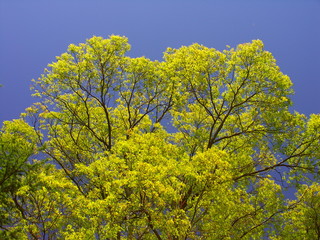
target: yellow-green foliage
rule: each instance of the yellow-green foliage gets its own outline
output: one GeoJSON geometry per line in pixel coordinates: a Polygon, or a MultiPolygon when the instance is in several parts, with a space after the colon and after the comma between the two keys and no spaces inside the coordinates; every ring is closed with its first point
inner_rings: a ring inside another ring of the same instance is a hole
{"type": "Polygon", "coordinates": [[[291,80],[280,71],[271,53],[265,50],[262,41],[257,40],[221,51],[196,44],[175,49],[168,48],[162,61],[152,61],[144,57],[132,58],[125,55],[130,48],[126,37],[110,36],[110,38],[93,37],[82,44],[69,46],[68,51],[57,58],[39,79],[34,80],[34,94],[40,101],[27,109],[18,120],[4,123],[0,133],[0,214],[0,239],[225,239],[318,239],[320,235],[319,185],[313,181],[318,181],[320,125],[319,115],[306,116],[290,112],[292,88],[291,80]],[[298,191],[296,200],[285,200],[284,193],[286,187],[296,187],[298,191]]]}

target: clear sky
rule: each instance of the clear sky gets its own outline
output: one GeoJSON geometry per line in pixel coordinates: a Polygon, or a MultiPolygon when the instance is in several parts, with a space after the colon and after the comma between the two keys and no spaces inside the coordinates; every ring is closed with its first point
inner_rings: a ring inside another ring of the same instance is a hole
{"type": "Polygon", "coordinates": [[[162,54],[168,46],[176,48],[196,42],[222,51],[227,44],[233,47],[240,43],[248,42],[254,39],[261,39],[265,44],[265,48],[273,53],[282,71],[290,77],[294,84],[294,89],[296,93],[293,97],[294,109],[305,114],[320,113],[320,0],[219,0],[170,0],[126,0],[50,0],[0,0],[0,82],[3,86],[0,90],[0,121],[18,118],[20,113],[34,101],[29,90],[31,79],[39,77],[48,63],[54,61],[55,57],[66,51],[68,45],[72,43],[81,43],[94,35],[106,37],[112,34],[127,36],[132,47],[129,55],[133,57],[144,56],[153,59],[161,60],[162,54]]]}

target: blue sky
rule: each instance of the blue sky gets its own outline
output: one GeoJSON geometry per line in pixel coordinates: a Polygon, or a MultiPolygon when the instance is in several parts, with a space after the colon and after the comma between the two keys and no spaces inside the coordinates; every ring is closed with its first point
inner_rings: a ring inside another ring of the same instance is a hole
{"type": "Polygon", "coordinates": [[[112,34],[127,36],[132,47],[129,55],[133,57],[144,56],[153,59],[161,60],[162,54],[168,46],[176,48],[197,42],[206,46],[222,50],[228,45],[233,46],[256,39],[261,39],[265,44],[265,48],[273,53],[282,71],[290,77],[294,84],[294,89],[296,93],[293,97],[294,105],[293,109],[305,114],[320,113],[320,13],[320,0],[264,0],[229,0],[211,1],[199,0],[145,1],[77,0],[37,0],[0,0],[0,82],[3,86],[0,90],[0,121],[18,118],[20,113],[34,102],[29,89],[31,79],[39,77],[48,63],[54,61],[55,57],[66,51],[68,45],[72,43],[81,43],[94,35],[106,37],[112,34]]]}

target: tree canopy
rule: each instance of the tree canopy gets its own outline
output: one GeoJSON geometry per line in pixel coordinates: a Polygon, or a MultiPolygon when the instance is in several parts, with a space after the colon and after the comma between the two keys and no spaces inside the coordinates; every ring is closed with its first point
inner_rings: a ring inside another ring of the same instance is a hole
{"type": "Polygon", "coordinates": [[[292,111],[292,84],[288,76],[282,73],[271,53],[265,50],[262,41],[257,40],[221,51],[196,44],[175,49],[167,48],[162,61],[152,61],[145,57],[132,58],[125,54],[131,49],[126,37],[111,36],[107,39],[95,36],[82,44],[69,46],[67,52],[58,57],[56,62],[51,63],[39,79],[34,80],[33,92],[39,101],[25,110],[20,119],[4,122],[0,134],[0,215],[1,239],[211,239],[320,239],[320,186],[319,182],[320,136],[320,114],[307,116],[292,111]],[[288,198],[288,190],[297,189],[295,198],[288,198]]]}

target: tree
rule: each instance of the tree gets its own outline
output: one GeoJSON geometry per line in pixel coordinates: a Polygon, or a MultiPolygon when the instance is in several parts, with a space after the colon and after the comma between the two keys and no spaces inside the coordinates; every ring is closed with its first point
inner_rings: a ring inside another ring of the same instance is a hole
{"type": "Polygon", "coordinates": [[[37,140],[37,136],[34,130],[22,120],[15,120],[11,122],[6,121],[0,131],[0,206],[0,212],[1,214],[0,225],[4,232],[1,232],[1,237],[19,238],[20,234],[15,228],[17,223],[16,219],[16,215],[24,214],[24,213],[17,203],[17,193],[22,186],[21,181],[24,175],[37,164],[32,165],[28,164],[28,159],[37,152],[36,142],[37,140]]]}
{"type": "MultiPolygon", "coordinates": [[[[263,43],[259,40],[222,51],[196,44],[178,49],[167,49],[161,62],[150,60],[144,57],[132,58],[125,55],[130,48],[126,37],[112,36],[108,39],[94,37],[79,45],[70,45],[67,52],[58,57],[38,80],[34,80],[34,90],[39,102],[30,107],[15,124],[25,126],[35,137],[32,141],[34,152],[26,152],[27,158],[38,159],[33,161],[14,155],[12,161],[23,163],[21,167],[29,169],[19,174],[20,184],[9,194],[5,194],[0,207],[9,222],[1,223],[1,228],[5,230],[2,236],[9,236],[10,232],[18,231],[21,239],[224,239],[259,239],[267,237],[274,239],[301,234],[312,239],[319,237],[319,187],[312,182],[318,181],[320,126],[320,116],[315,114],[308,117],[288,110],[292,104],[290,97],[293,93],[291,80],[280,71],[271,53],[264,50],[263,43]],[[287,200],[284,194],[286,187],[293,186],[299,190],[296,200],[287,200]],[[308,228],[301,227],[292,232],[291,227],[304,225],[308,228]]],[[[2,144],[4,160],[10,144],[2,144]]],[[[5,139],[5,128],[0,139],[5,139]]],[[[19,145],[28,146],[28,141],[19,145]]],[[[2,171],[8,168],[3,164],[2,171]]]]}

